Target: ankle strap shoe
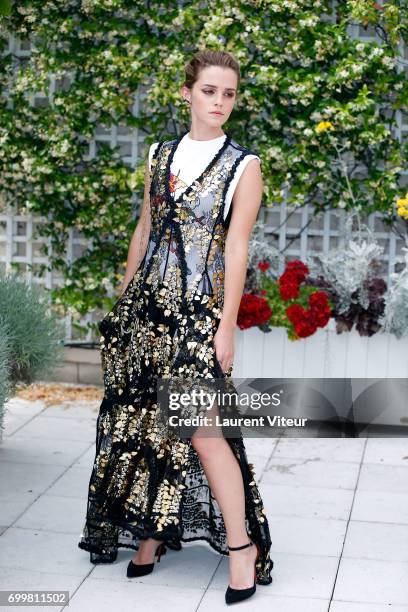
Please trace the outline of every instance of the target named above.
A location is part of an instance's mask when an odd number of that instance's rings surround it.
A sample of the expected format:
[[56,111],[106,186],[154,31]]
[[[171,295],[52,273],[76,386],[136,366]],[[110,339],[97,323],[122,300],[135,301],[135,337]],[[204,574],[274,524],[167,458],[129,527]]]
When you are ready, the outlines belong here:
[[[255,593],[256,589],[256,571],[254,567],[254,583],[251,587],[244,589],[234,589],[228,585],[228,587],[225,593],[225,598],[226,604],[230,604],[237,603],[244,600],[249,598]],[[249,547],[253,545],[252,541],[248,542],[250,543],[237,547],[228,547],[229,551],[235,551],[244,549]],[[256,543],[257,551],[257,555],[255,561],[255,565],[260,555],[260,550],[258,545]]]

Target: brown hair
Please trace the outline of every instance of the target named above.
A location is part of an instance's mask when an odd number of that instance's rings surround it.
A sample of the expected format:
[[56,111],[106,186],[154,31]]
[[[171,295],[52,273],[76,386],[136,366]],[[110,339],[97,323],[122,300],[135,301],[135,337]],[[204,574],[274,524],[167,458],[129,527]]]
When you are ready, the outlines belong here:
[[201,70],[208,66],[219,66],[225,68],[231,68],[237,75],[237,88],[239,87],[240,81],[240,70],[239,65],[235,58],[229,52],[218,50],[212,50],[206,49],[196,53],[190,61],[186,64],[184,68],[186,76],[184,85],[190,89],[191,89],[198,78]]

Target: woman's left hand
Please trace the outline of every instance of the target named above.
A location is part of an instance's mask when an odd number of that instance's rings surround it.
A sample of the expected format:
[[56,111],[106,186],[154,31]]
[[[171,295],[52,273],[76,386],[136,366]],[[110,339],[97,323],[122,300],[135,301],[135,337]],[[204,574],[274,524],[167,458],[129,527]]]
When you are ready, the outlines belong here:
[[216,358],[219,362],[222,370],[225,373],[232,367],[233,363],[235,348],[235,331],[233,327],[229,328],[225,328],[220,325],[217,330],[214,336],[213,341],[214,349],[215,347]]

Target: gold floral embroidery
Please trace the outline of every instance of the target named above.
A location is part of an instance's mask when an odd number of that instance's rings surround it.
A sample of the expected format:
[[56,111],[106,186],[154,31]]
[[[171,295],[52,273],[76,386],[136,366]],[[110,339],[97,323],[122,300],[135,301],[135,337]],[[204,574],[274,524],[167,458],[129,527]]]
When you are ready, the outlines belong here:
[[[180,376],[199,380],[220,377],[230,379],[231,373],[223,374],[217,361],[213,342],[222,314],[224,299],[224,248],[228,229],[223,218],[225,194],[238,164],[249,152],[228,138],[200,178],[188,187],[168,171],[177,142],[167,142],[158,147],[151,164],[151,231],[144,261],[120,298],[99,324],[101,353],[105,392],[98,419],[96,453],[89,489],[87,520],[78,546],[90,552],[93,563],[115,560],[118,546],[137,548],[140,537],[159,537],[176,548],[183,542],[198,538],[206,539],[216,551],[227,555],[225,526],[219,508],[211,494],[203,469],[189,440],[176,438],[160,420],[157,399],[157,380]],[[248,464],[242,438],[228,440],[242,470],[246,496],[248,533],[260,545],[261,554],[256,567],[258,583],[269,584],[273,563],[269,556],[270,540],[268,525],[252,466]],[[181,187],[186,187],[180,196],[174,197]]]

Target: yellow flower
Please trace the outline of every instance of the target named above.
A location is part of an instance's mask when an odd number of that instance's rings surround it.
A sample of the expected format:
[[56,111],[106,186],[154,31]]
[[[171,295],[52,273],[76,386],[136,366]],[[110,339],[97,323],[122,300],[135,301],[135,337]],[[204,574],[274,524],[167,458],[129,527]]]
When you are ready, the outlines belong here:
[[334,129],[333,126],[333,124],[329,121],[321,121],[316,127],[315,129],[317,133],[323,132],[328,130],[329,129]]
[[408,219],[408,191],[404,198],[399,198],[396,202],[397,212],[398,216],[399,216],[405,219]]
[[397,210],[397,214],[401,217],[405,219],[407,219],[408,217],[408,209],[406,208],[400,208]]

